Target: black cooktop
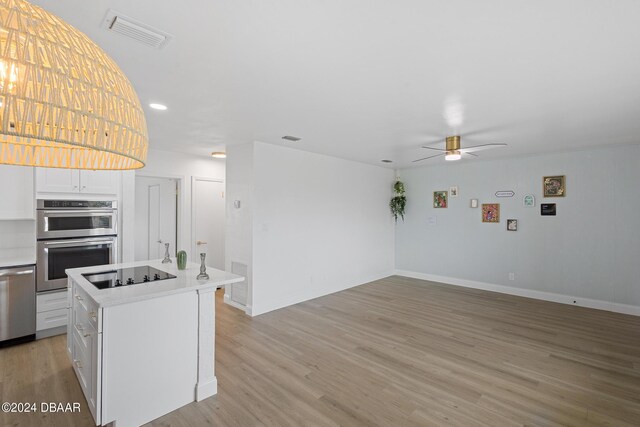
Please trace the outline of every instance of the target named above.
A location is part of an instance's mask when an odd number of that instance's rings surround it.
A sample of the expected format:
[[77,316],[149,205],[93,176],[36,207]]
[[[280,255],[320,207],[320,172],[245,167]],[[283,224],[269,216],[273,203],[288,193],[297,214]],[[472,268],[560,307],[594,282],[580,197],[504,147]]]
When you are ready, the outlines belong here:
[[106,289],[134,285],[142,283],[159,281],[163,280],[176,278],[176,276],[149,266],[140,266],[136,267],[117,269],[100,272],[82,274],[89,282],[99,289]]

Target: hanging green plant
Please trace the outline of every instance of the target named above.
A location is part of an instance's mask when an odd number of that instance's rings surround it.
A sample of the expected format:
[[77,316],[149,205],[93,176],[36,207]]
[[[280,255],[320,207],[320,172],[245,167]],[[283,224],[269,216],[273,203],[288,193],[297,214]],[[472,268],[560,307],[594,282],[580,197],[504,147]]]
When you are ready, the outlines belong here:
[[393,188],[395,196],[391,200],[389,204],[391,212],[394,217],[396,224],[399,216],[404,222],[404,216],[406,204],[406,200],[404,184],[398,179],[394,184]]

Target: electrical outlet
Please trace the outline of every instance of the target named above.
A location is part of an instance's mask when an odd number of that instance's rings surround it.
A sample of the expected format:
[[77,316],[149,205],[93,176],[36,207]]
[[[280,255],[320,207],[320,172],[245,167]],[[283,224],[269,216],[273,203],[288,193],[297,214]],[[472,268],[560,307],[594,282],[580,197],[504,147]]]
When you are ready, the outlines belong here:
[[511,281],[515,280],[515,273],[511,272],[510,274],[509,272],[509,280]]

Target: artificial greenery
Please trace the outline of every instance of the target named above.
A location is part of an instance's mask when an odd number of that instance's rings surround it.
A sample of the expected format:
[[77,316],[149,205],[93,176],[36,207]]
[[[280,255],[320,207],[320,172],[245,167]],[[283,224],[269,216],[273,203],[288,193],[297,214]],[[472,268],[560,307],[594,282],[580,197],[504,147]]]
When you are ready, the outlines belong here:
[[398,179],[394,184],[393,188],[395,196],[391,200],[389,204],[392,214],[397,224],[398,217],[401,217],[404,222],[404,216],[406,204],[406,200],[404,184]]

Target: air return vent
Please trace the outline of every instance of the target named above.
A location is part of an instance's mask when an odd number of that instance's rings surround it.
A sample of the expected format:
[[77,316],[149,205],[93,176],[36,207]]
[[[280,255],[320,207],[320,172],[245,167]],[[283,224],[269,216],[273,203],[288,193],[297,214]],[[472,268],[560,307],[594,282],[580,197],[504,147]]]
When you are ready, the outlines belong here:
[[159,49],[165,46],[171,39],[171,35],[120,13],[111,9],[107,11],[102,27],[108,30],[122,35],[135,40],[146,45]]

